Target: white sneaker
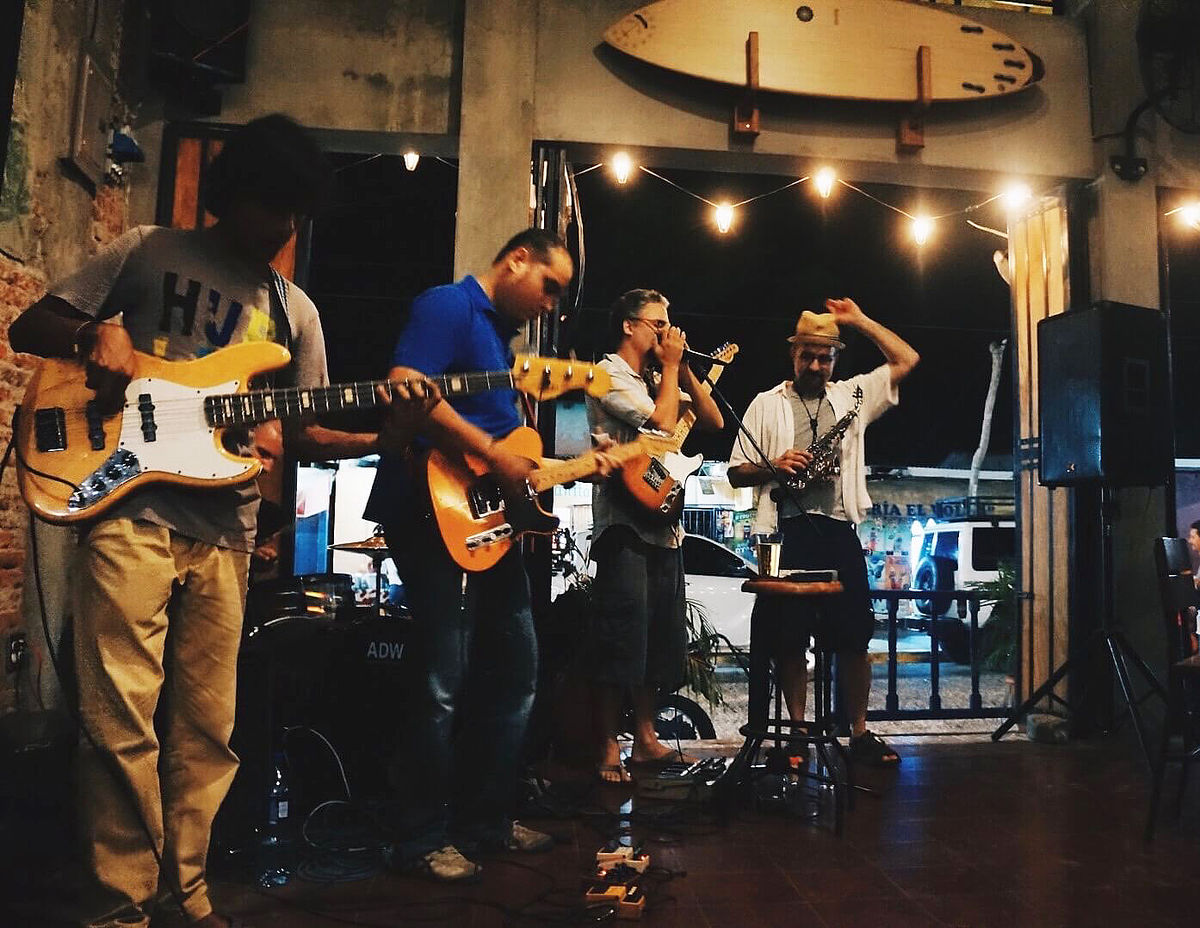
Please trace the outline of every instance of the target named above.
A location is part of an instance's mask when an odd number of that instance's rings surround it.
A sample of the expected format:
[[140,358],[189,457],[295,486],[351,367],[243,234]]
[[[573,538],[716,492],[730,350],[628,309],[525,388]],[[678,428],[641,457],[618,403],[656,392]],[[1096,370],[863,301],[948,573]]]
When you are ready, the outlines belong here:
[[545,852],[553,848],[555,840],[552,836],[526,827],[514,820],[510,834],[504,843],[505,849],[528,853]]
[[453,845],[448,845],[440,849],[429,852],[413,865],[414,869],[422,871],[432,879],[444,882],[467,882],[479,879],[483,867],[465,858]]

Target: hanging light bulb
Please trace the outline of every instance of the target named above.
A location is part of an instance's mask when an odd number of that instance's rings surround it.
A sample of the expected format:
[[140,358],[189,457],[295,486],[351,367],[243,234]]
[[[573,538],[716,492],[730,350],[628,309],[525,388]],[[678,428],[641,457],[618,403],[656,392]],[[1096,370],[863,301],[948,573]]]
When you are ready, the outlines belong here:
[[918,215],[913,218],[912,223],[912,233],[916,244],[923,245],[927,242],[933,230],[934,220],[926,215]]
[[721,203],[714,207],[714,218],[718,231],[723,234],[728,233],[732,225],[734,214],[734,207],[727,203]]
[[823,167],[816,172],[813,181],[819,194],[823,198],[827,198],[830,196],[834,183],[836,179],[836,175],[832,168],[827,167]]
[[611,166],[615,178],[619,184],[623,185],[628,181],[634,166],[631,158],[626,152],[619,152],[612,157]]
[[1023,207],[1032,197],[1032,192],[1029,186],[1022,182],[1014,182],[1007,187],[1001,195],[1004,207],[1008,212],[1013,212]]
[[415,171],[418,165],[421,156],[416,151],[410,150],[403,154],[403,161],[406,169],[410,172]]
[[1180,220],[1187,226],[1193,229],[1200,229],[1200,202],[1190,202],[1179,209]]

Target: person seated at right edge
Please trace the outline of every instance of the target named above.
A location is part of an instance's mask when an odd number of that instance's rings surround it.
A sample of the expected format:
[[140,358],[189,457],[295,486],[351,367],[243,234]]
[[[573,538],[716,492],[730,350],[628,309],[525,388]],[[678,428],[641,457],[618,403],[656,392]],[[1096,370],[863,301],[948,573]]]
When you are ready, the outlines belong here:
[[[781,567],[791,569],[836,569],[845,592],[825,599],[816,607],[823,620],[816,630],[821,644],[837,653],[839,679],[851,724],[850,755],[854,761],[877,766],[898,765],[900,756],[865,725],[872,674],[867,651],[875,624],[862,545],[855,529],[871,505],[867,492],[864,438],[866,427],[899,401],[898,385],[918,365],[918,353],[895,333],[865,315],[852,299],[827,299],[824,314],[803,311],[789,340],[793,378],[755,397],[744,416],[746,429],[771,462],[764,464],[754,446],[740,434],[733,447],[727,476],[733,487],[753,486],[755,501],[754,533],[782,536]],[[807,682],[806,652],[813,627],[813,606],[800,607],[806,621],[796,621],[795,608],[759,596],[754,607],[754,620],[762,621],[790,718],[797,722],[804,720]],[[808,449],[854,407],[856,389],[863,390],[862,405],[839,444],[840,472],[815,481],[802,491],[785,492],[777,504],[770,492],[780,474],[787,478],[805,470],[813,459]],[[837,355],[844,346],[839,326],[849,326],[869,338],[884,355],[885,363],[869,372],[840,381],[831,380]],[[807,751],[801,739],[788,748],[791,756],[802,758]]]
[[1200,521],[1195,521],[1190,524],[1187,537],[1190,557],[1192,564],[1193,572],[1195,573],[1194,584],[1200,589],[1200,546]]
[[[654,724],[657,695],[677,689],[684,682],[687,642],[684,577],[681,553],[683,530],[678,520],[664,525],[630,495],[617,475],[593,485],[593,525],[590,555],[598,565],[594,585],[597,614],[585,648],[599,750],[597,772],[602,783],[629,783],[616,740],[621,713],[628,699],[632,702],[634,741],[630,764],[660,764],[684,758],[658,740]],[[610,334],[616,349],[599,363],[611,375],[612,389],[601,397],[586,397],[590,431],[623,443],[633,441],[642,427],[670,433],[688,409],[695,409],[697,426],[717,432],[724,426],[719,409],[683,359],[686,333],[670,324],[667,299],[655,290],[635,289],[620,296],[610,312]]]

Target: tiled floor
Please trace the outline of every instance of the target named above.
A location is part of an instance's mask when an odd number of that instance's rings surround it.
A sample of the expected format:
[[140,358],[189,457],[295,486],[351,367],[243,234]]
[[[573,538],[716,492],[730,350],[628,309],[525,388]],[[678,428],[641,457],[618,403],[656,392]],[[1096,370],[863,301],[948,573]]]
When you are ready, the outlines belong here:
[[[861,795],[840,839],[821,827],[771,811],[744,809],[726,824],[702,809],[650,821],[652,809],[634,802],[633,833],[651,853],[655,866],[671,871],[653,882],[645,924],[686,928],[893,926],[1188,926],[1200,924],[1200,791],[1194,789],[1182,820],[1165,815],[1153,845],[1142,842],[1148,778],[1135,753],[1115,739],[1048,747],[1012,736],[1001,745],[978,739],[900,739],[905,761],[899,771],[860,771],[873,792]],[[239,883],[217,881],[212,889],[218,906],[260,928],[325,928],[332,925],[481,927],[588,923],[579,907],[578,884],[624,797],[618,788],[594,791],[576,818],[533,822],[561,839],[552,853],[533,856],[507,855],[486,859],[483,881],[470,887],[446,887],[387,872],[359,882],[321,885],[295,880],[281,889],[262,893]],[[3,924],[31,928],[42,924],[31,919]]]

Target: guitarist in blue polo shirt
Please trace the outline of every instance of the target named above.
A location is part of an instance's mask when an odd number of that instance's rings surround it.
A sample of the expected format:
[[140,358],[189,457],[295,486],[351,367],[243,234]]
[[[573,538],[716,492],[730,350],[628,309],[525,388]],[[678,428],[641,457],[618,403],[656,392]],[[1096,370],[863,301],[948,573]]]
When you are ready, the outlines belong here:
[[[548,851],[553,839],[510,820],[525,730],[534,697],[537,657],[528,583],[518,545],[487,571],[466,573],[450,558],[408,455],[385,449],[365,517],[382,523],[415,619],[409,649],[414,693],[404,721],[406,744],[397,766],[404,803],[400,834],[392,849],[392,864],[445,882],[477,879],[482,867],[464,855],[491,850]],[[417,298],[394,351],[391,380],[511,366],[510,343],[524,324],[555,310],[573,275],[573,263],[561,238],[532,228],[510,238],[484,273],[426,291]],[[450,452],[468,452],[484,460],[510,498],[521,493],[533,465],[528,459],[510,453],[496,443],[522,424],[514,390],[443,401],[432,409],[416,443]]]

